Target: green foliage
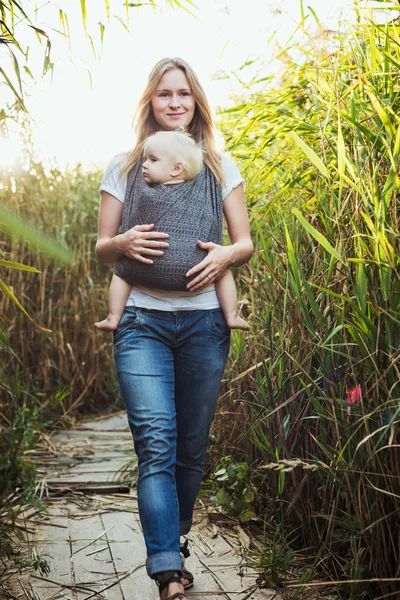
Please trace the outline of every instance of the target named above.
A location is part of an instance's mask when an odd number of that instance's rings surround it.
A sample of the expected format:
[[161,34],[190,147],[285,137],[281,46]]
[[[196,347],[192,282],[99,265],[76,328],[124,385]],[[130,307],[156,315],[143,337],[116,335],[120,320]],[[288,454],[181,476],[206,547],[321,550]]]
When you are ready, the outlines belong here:
[[[397,21],[384,26],[372,23],[360,25],[344,35],[321,31],[302,46],[283,53],[281,75],[235,107],[221,113],[222,125],[230,151],[239,161],[246,180],[255,252],[249,269],[242,269],[241,299],[253,329],[241,347],[241,358],[230,366],[233,382],[225,397],[214,434],[221,439],[221,450],[236,460],[247,454],[252,465],[251,480],[257,482],[260,515],[268,522],[275,522],[282,537],[294,548],[309,548],[311,554],[321,552],[320,564],[333,580],[397,577],[400,566],[399,539],[390,533],[400,528],[398,430],[400,407],[399,363],[400,315],[400,233],[399,221],[400,79],[400,40]],[[369,584],[361,582],[340,587],[340,592],[356,599],[398,591],[398,581]]]
[[288,574],[294,562],[294,556],[291,551],[288,539],[280,534],[279,530],[264,526],[264,539],[265,545],[252,566],[263,573],[266,587],[283,587]]
[[248,521],[256,516],[254,505],[256,500],[257,492],[256,487],[251,484],[251,470],[248,464],[244,462],[237,462],[229,456],[222,457],[221,464],[211,479],[211,483],[215,493],[211,498],[214,503],[220,506],[238,516],[239,520],[243,522]]
[[[25,541],[23,530],[16,521],[27,507],[43,508],[36,489],[36,470],[29,458],[30,452],[35,449],[42,431],[51,425],[53,411],[65,396],[66,392],[61,390],[45,402],[39,393],[30,390],[29,382],[21,375],[18,362],[14,361],[14,368],[5,373],[3,368],[0,384],[0,548],[0,559],[6,557],[11,560],[14,566],[21,570],[29,565],[45,574],[48,570],[47,563],[36,553],[29,559],[20,555],[20,544]],[[0,355],[3,362],[5,352],[15,357],[3,333],[1,338]]]

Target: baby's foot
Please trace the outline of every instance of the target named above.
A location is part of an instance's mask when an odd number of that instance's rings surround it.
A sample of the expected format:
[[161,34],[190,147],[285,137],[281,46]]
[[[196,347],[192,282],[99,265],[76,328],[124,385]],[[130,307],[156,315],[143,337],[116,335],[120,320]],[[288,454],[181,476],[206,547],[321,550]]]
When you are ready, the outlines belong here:
[[94,326],[100,330],[105,331],[115,331],[117,328],[121,318],[121,315],[115,315],[110,313],[107,317],[107,318],[99,322],[94,323]]
[[235,329],[250,330],[250,327],[247,322],[236,313],[237,314],[230,315],[226,318],[228,326],[232,329]]

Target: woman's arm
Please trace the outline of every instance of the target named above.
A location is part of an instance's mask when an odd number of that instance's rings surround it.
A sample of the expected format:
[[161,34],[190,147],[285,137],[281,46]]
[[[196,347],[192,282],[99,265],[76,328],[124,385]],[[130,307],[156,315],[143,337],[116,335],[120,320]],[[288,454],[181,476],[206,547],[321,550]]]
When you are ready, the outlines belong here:
[[199,241],[198,245],[209,252],[206,258],[186,273],[187,277],[199,272],[199,275],[192,281],[187,286],[190,291],[196,291],[208,285],[221,277],[224,272],[231,266],[239,266],[247,262],[251,257],[253,253],[253,246],[250,235],[250,227],[247,209],[245,202],[243,185],[240,184],[230,192],[224,200],[223,208],[225,217],[227,222],[228,234],[231,242],[231,246],[221,246],[208,241],[206,243]]
[[108,265],[114,265],[121,256],[125,255],[130,258],[146,264],[153,264],[152,260],[143,255],[158,256],[164,255],[160,248],[165,248],[169,245],[164,241],[155,241],[158,240],[168,238],[168,234],[160,232],[153,232],[154,224],[138,225],[130,229],[123,234],[118,234],[118,229],[121,224],[123,205],[119,200],[107,192],[102,191],[101,196],[98,223],[98,240],[96,246],[96,254],[101,262]]
[[244,194],[244,186],[241,184],[234,188],[224,201],[223,208],[228,230],[228,234],[232,245],[230,247],[233,251],[233,257],[230,266],[239,266],[248,262],[253,254],[254,249],[250,234],[250,224]]

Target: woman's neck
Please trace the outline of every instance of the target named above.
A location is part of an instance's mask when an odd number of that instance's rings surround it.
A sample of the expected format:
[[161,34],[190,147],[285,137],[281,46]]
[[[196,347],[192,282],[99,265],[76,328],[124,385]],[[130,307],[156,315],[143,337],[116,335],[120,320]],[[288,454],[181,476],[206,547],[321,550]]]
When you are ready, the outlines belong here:
[[172,180],[164,182],[165,185],[171,185],[185,182],[184,178],[179,180]]

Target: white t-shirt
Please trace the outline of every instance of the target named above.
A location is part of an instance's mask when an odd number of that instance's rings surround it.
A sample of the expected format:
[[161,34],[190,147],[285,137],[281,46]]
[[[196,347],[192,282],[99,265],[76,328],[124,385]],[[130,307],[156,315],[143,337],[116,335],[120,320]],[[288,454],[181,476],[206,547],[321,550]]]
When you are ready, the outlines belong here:
[[[142,286],[133,286],[126,305],[131,306],[169,311],[209,309],[219,308],[219,302],[215,290],[215,284],[211,284],[197,292],[175,291],[164,291],[146,288]],[[125,152],[113,158],[107,167],[99,189],[112,195],[124,204],[127,182],[126,177],[121,174],[121,170],[125,163]],[[241,184],[245,185],[244,181],[236,164],[226,153],[221,156],[221,165],[224,177],[224,182],[222,186],[222,196],[224,200],[234,188]]]

